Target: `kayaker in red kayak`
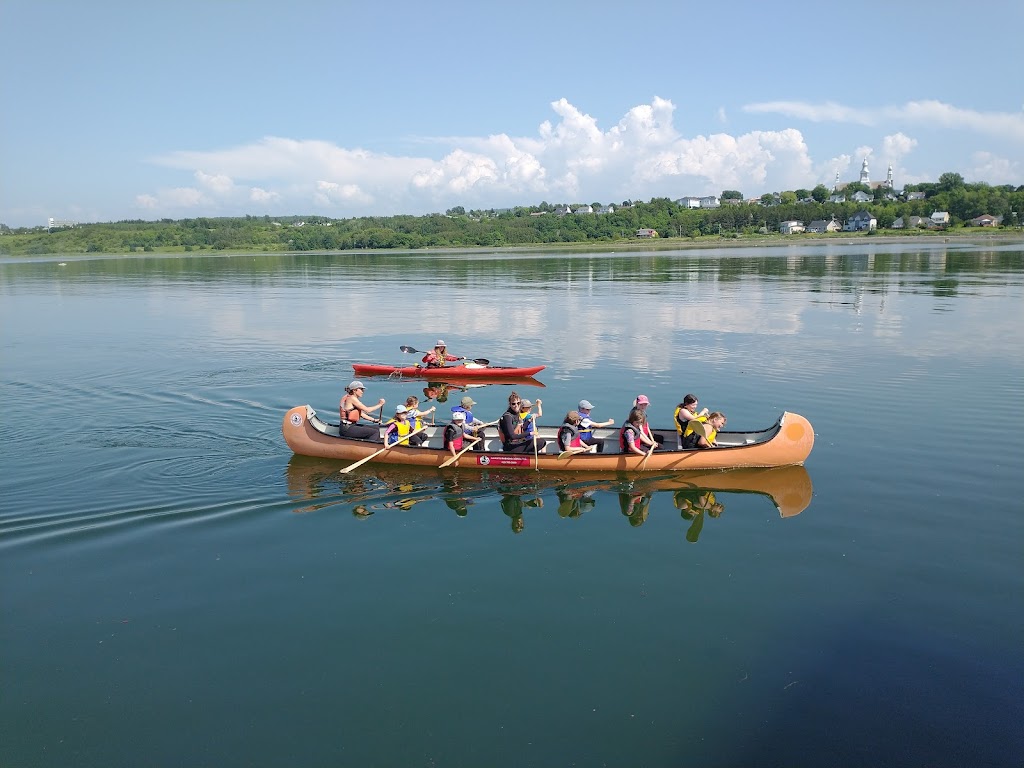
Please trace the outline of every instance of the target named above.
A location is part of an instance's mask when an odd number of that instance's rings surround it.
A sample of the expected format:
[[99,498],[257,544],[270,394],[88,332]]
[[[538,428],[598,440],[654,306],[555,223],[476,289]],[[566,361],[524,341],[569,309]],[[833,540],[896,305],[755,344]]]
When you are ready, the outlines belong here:
[[465,358],[448,354],[446,350],[446,343],[442,340],[438,340],[433,350],[425,355],[421,360],[428,368],[439,367],[443,367],[448,362],[453,362],[467,359]]

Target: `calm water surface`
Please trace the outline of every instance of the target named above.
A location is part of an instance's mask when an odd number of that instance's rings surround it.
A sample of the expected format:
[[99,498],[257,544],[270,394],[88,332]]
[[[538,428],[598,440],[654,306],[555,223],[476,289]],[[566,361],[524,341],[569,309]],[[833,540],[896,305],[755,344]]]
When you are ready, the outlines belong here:
[[[0,262],[0,390],[5,438],[0,451],[0,764],[13,766],[262,765],[1019,765],[1024,754],[1024,508],[1024,249],[1018,245],[858,243],[851,245],[605,254],[467,253],[65,259]],[[648,394],[655,423],[667,425],[681,395],[692,391],[739,429],[767,427],[783,409],[802,413],[815,425],[817,444],[804,469],[678,477],[598,476],[373,468],[340,476],[342,463],[292,457],[280,436],[280,421],[288,407],[307,402],[333,420],[353,362],[401,362],[400,343],[426,350],[440,335],[453,352],[502,364],[548,363],[537,387],[517,387],[523,396],[542,399],[546,423],[555,423],[583,397],[621,424],[635,395]],[[423,390],[424,382],[370,380],[366,399],[394,405]],[[510,386],[471,388],[485,421],[501,414]],[[444,412],[462,393],[451,389],[437,405]]]

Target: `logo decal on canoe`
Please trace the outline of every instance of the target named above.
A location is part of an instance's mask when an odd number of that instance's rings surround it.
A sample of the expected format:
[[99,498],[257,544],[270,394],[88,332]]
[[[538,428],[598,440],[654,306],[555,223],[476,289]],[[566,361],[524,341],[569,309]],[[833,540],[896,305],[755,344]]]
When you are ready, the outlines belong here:
[[290,418],[290,421],[293,426],[297,427],[302,424],[303,418],[301,414],[297,413],[293,413]]
[[495,456],[482,455],[477,458],[477,464],[483,466],[512,466],[525,467],[532,466],[532,457],[527,456],[507,455],[493,455]]

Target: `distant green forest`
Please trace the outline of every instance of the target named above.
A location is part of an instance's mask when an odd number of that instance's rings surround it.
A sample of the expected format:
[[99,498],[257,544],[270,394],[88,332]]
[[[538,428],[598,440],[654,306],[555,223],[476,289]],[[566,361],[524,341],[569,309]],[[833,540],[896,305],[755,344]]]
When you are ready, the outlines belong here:
[[[887,189],[867,190],[876,196],[871,203],[829,203],[826,187],[764,195],[757,204],[743,203],[739,191],[723,191],[723,206],[712,209],[687,209],[667,198],[613,204],[614,213],[558,215],[548,202],[501,211],[452,209],[443,214],[337,219],[321,216],[255,216],[79,224],[48,230],[44,227],[12,229],[0,224],[0,253],[10,256],[91,253],[222,251],[315,251],[519,246],[632,241],[638,229],[654,229],[661,238],[737,238],[777,233],[780,222],[789,220],[810,221],[834,217],[841,222],[865,208],[875,216],[879,229],[889,229],[898,218],[916,216],[927,218],[935,211],[949,211],[952,227],[959,227],[984,214],[1000,217],[1004,228],[1024,224],[1024,187],[965,184],[959,174],[947,173],[935,184],[918,184],[904,190],[925,192],[924,200],[886,199]],[[849,196],[864,185],[849,184],[844,191]]]

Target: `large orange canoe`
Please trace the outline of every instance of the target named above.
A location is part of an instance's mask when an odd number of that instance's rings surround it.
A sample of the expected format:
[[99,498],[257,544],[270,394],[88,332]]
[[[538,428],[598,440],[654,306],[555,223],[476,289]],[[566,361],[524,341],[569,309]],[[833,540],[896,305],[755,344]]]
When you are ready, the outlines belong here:
[[[814,431],[809,421],[799,414],[786,412],[768,429],[746,432],[724,431],[718,434],[718,448],[702,450],[658,450],[648,457],[618,452],[618,429],[597,429],[594,436],[604,440],[604,453],[579,454],[560,459],[556,441],[557,427],[539,426],[539,437],[547,439],[546,449],[536,455],[503,453],[494,428],[489,429],[483,452],[469,451],[457,460],[460,467],[494,468],[551,471],[650,472],[684,470],[727,469],[743,467],[772,467],[802,464],[810,454],[814,441]],[[384,448],[382,443],[338,436],[338,425],[323,421],[308,404],[291,408],[284,416],[282,428],[285,441],[295,454],[353,462],[366,458]],[[377,456],[372,460],[377,463],[437,468],[451,456],[442,447],[443,425],[427,427],[425,445],[418,447],[395,445]],[[665,438],[665,445],[675,445],[676,431],[654,429],[655,434]]]

